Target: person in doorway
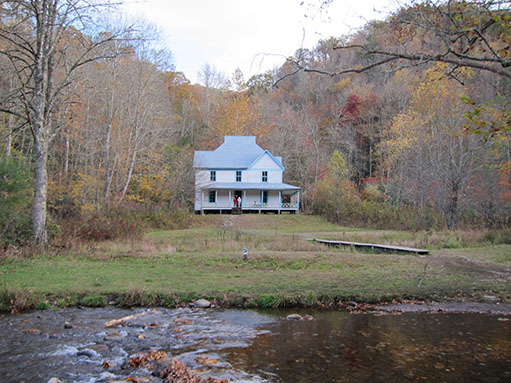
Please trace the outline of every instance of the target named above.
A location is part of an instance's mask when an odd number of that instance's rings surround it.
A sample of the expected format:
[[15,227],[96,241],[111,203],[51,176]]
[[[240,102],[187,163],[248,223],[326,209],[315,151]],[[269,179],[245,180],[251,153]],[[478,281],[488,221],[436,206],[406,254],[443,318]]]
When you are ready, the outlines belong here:
[[241,196],[238,196],[237,200],[238,206],[239,207],[241,207]]
[[233,206],[236,207],[238,207],[237,202],[237,198],[235,195],[233,201]]

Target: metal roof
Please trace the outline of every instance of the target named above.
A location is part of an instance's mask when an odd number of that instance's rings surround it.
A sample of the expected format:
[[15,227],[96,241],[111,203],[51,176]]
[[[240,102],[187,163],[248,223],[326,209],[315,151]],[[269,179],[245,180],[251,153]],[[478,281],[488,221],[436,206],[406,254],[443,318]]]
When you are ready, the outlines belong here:
[[201,189],[232,190],[300,190],[300,187],[295,186],[283,183],[261,183],[239,182],[233,182],[229,183],[219,182],[212,182],[202,186]]
[[[193,165],[196,168],[211,169],[246,169],[260,156],[265,152],[256,142],[256,136],[225,136],[223,144],[213,151],[195,151]],[[281,158],[272,156],[277,162],[280,161],[279,165],[282,166],[282,162]]]

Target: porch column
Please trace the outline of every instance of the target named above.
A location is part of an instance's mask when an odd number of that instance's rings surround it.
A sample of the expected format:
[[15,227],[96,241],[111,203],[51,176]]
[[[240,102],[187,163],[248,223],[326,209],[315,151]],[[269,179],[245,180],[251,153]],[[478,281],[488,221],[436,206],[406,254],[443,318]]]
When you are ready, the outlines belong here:
[[296,205],[297,212],[299,211],[300,195],[300,191],[302,190],[298,190],[297,195],[297,207]]
[[229,190],[229,194],[228,207],[230,207],[233,200],[231,197],[231,190]]
[[282,192],[283,191],[279,190],[279,208],[282,208]]
[[245,203],[246,195],[246,190],[243,190],[242,205],[241,207],[247,206],[245,205],[246,201]]

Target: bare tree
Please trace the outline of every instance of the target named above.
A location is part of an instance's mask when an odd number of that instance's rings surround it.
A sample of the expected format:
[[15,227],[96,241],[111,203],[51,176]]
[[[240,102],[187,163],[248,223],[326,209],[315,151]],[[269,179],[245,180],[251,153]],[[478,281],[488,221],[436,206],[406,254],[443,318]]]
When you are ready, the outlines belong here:
[[125,81],[128,86],[128,95],[125,105],[126,124],[130,129],[129,136],[130,142],[127,172],[117,205],[125,198],[139,154],[159,144],[162,138],[164,112],[167,108],[165,102],[165,93],[163,77],[157,69],[160,63],[169,62],[171,58],[163,51],[156,51],[147,45],[139,47],[139,58],[133,62],[125,72],[130,78]]
[[[511,13],[510,2],[505,0],[411,0],[408,6],[404,6],[385,21],[386,31],[377,23],[370,24],[361,32],[349,39],[333,41],[331,45],[334,50],[354,51],[361,57],[365,59],[363,63],[329,70],[307,65],[307,61],[291,57],[287,60],[295,66],[293,71],[277,81],[278,83],[287,77],[300,71],[324,74],[332,76],[351,73],[362,73],[383,65],[394,63],[401,67],[418,65],[436,62],[448,64],[447,74],[454,77],[457,69],[461,67],[468,67],[493,73],[504,78],[511,78],[511,59],[509,41],[511,33],[508,26],[511,21]],[[331,0],[320,2],[327,6]],[[384,34],[386,38],[381,38],[380,34]]]
[[73,81],[73,76],[77,69],[102,57],[105,52],[97,48],[111,41],[118,39],[126,30],[109,33],[98,33],[94,19],[100,10],[113,5],[109,0],[98,2],[91,0],[8,0],[2,2],[2,25],[0,25],[0,39],[7,44],[7,49],[1,51],[2,55],[6,56],[14,69],[21,86],[17,90],[17,95],[24,107],[22,114],[12,109],[6,110],[25,120],[31,129],[34,143],[34,199],[32,213],[33,236],[37,243],[47,243],[46,222],[47,188],[47,163],[49,146],[62,125],[55,117],[58,109],[66,103],[66,90]]
[[225,90],[228,86],[228,80],[224,73],[220,71],[214,66],[207,64],[205,64],[197,74],[199,82],[204,86],[203,96],[199,107],[201,111],[203,122],[206,126],[211,126],[211,112],[216,100],[221,94],[220,90]]

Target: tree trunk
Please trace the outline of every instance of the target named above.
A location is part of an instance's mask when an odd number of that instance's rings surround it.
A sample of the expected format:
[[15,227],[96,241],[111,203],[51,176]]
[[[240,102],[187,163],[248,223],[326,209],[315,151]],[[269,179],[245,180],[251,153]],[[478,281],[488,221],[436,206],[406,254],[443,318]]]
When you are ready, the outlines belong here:
[[137,101],[137,109],[133,131],[134,131],[133,138],[133,147],[127,175],[126,179],[121,195],[116,204],[117,208],[124,198],[126,194],[130,181],[136,160],[137,150],[138,150],[139,132],[138,119],[139,117],[138,112],[138,108],[139,98]]
[[458,195],[458,191],[459,187],[457,183],[452,184],[452,191],[451,198],[449,203],[448,216],[447,227],[450,229],[455,229],[457,224],[457,211]]
[[70,144],[69,133],[67,132],[65,132],[65,143],[64,168],[64,177],[68,178],[67,177],[69,169],[69,158]]
[[46,220],[47,192],[47,169],[48,147],[48,140],[40,134],[35,137],[34,148],[35,161],[34,162],[34,199],[32,209],[32,222],[34,239],[38,243],[47,243]]
[[137,147],[138,146],[136,140],[134,146],[129,165],[128,173],[125,181],[121,195],[118,200],[116,206],[117,207],[118,207],[124,198],[128,189],[132,174],[136,159]]
[[104,149],[104,160],[105,164],[104,185],[103,200],[105,206],[108,206],[109,193],[110,189],[111,182],[110,171],[110,147],[111,127],[111,123],[107,123],[106,128],[106,133]]
[[372,141],[369,137],[369,176],[371,179],[373,171],[372,162],[373,158],[372,157],[373,148]]
[[51,81],[51,71],[50,67],[52,61],[48,54],[48,42],[51,19],[52,4],[43,1],[41,8],[42,15],[37,26],[38,39],[37,44],[37,52],[35,57],[34,74],[34,89],[33,112],[31,127],[34,141],[34,199],[32,209],[32,220],[33,236],[36,243],[47,244],[46,219],[47,191],[47,164],[49,140],[50,140],[48,126],[47,127],[48,103],[49,84]]
[[[10,158],[11,154],[12,138],[12,134],[13,116],[10,112],[8,115],[7,124],[7,136],[6,149],[5,156],[7,160]],[[12,77],[10,77],[9,84],[8,92],[11,92],[13,87],[12,82]]]
[[109,108],[106,112],[107,116],[107,120],[105,130],[104,160],[105,173],[104,174],[104,190],[103,194],[104,200],[104,204],[107,208],[109,202],[109,198],[111,183],[113,176],[113,166],[111,170],[110,164],[111,160],[110,145],[112,131],[114,120],[114,112],[115,92],[116,72],[115,63],[112,69],[110,81],[110,95],[107,106]]
[[12,121],[13,117],[12,114],[10,114],[8,115],[7,126],[7,135],[6,150],[5,155],[6,159],[9,159],[11,154],[12,138]]

